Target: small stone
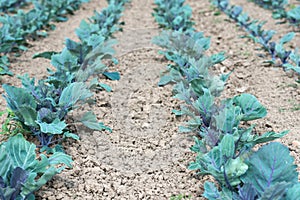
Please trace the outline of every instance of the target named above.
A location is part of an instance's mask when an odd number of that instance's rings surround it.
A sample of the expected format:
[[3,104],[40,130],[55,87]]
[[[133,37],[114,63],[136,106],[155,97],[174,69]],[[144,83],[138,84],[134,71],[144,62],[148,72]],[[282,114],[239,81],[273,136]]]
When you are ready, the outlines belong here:
[[237,88],[236,91],[240,93],[243,93],[247,91],[248,87],[240,87],[242,88]]
[[295,148],[299,149],[300,147],[300,142],[295,140],[295,141],[292,142],[292,146]]
[[151,125],[148,123],[143,123],[142,126],[142,128],[147,128],[145,129],[150,128]]

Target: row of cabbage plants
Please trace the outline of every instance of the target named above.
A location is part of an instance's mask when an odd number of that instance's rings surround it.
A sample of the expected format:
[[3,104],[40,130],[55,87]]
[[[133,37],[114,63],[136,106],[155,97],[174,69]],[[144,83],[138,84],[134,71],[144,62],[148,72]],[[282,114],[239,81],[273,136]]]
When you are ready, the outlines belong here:
[[300,56],[299,49],[297,48],[293,50],[287,50],[285,46],[294,38],[295,34],[294,32],[290,32],[285,35],[277,42],[272,41],[273,36],[276,32],[273,30],[263,30],[263,26],[266,22],[259,22],[261,21],[251,19],[247,13],[243,12],[243,8],[240,6],[230,5],[228,0],[212,0],[212,4],[218,8],[232,19],[248,33],[248,37],[254,41],[260,44],[265,51],[271,55],[271,60],[266,61],[276,65],[282,66],[286,70],[293,70],[299,77],[300,73]]
[[212,68],[226,58],[223,52],[208,56],[206,52],[210,47],[210,38],[204,36],[204,32],[196,32],[191,19],[191,7],[185,4],[184,0],[155,0],[156,7],[153,14],[160,26],[166,29],[158,36],[153,39],[153,43],[163,48],[159,53],[172,62],[167,68],[168,73],[161,77],[160,86],[170,83],[174,84],[174,97],[182,101],[181,109],[172,111],[178,116],[187,116],[189,120],[184,125],[179,127],[180,132],[196,132],[195,143],[190,149],[196,153],[196,160],[189,165],[189,170],[196,170],[199,175],[211,175],[216,182],[205,182],[203,196],[209,200],[222,199],[246,200],[263,199],[297,199],[300,195],[300,185],[294,159],[290,154],[288,147],[278,142],[270,142],[287,134],[288,130],[280,133],[270,132],[259,134],[254,129],[255,125],[250,125],[246,122],[263,118],[267,114],[267,110],[253,95],[245,93],[230,98],[222,99],[218,98],[223,90],[227,80],[230,74],[213,75]]
[[28,5],[33,1],[31,0],[2,0],[0,3],[0,12],[5,12],[3,13],[12,12],[16,12],[18,9]]
[[[272,15],[274,19],[284,19],[294,26],[299,26],[300,24],[300,6],[292,6],[290,5],[288,0],[251,0],[255,3],[261,7],[262,7],[265,9],[272,10]],[[292,7],[289,11],[287,7]]]
[[48,1],[40,0],[32,0],[33,7],[31,10],[27,11],[20,9],[14,14],[3,14],[0,18],[0,25],[1,23],[0,32],[0,75],[12,75],[12,73],[9,69],[10,61],[9,57],[14,55],[18,56],[22,51],[26,51],[28,46],[28,41],[35,40],[39,37],[47,37],[47,30],[54,30],[55,26],[52,22],[60,22],[67,21],[67,14],[73,14],[77,10],[78,10],[81,4],[90,0],[46,0]]
[[[93,101],[92,95],[95,90],[103,89],[110,90],[109,86],[98,82],[98,78],[91,78],[99,75],[116,80],[119,78],[119,74],[115,72],[108,72],[107,67],[103,62],[110,61],[115,61],[113,57],[114,51],[111,46],[116,43],[111,37],[114,32],[120,30],[123,23],[119,21],[125,4],[128,0],[108,0],[109,5],[99,13],[95,11],[94,16],[87,21],[83,20],[76,32],[79,42],[67,39],[65,48],[60,52],[45,52],[38,55],[40,57],[45,57],[51,59],[51,64],[55,67],[55,71],[48,69],[49,75],[47,78],[36,81],[27,75],[21,77],[23,87],[18,87],[7,85],[2,85],[6,92],[4,96],[11,111],[10,125],[14,127],[21,127],[17,130],[22,132],[8,139],[0,144],[0,198],[6,200],[35,199],[34,192],[49,181],[54,175],[61,172],[66,166],[71,167],[72,160],[70,156],[65,154],[62,145],[63,140],[67,138],[79,139],[78,135],[70,130],[73,125],[67,118],[69,113],[80,108],[85,107]],[[79,120],[82,124],[91,129],[96,130],[110,129],[98,121],[95,114],[90,111],[84,113]],[[38,140],[40,144],[36,145],[27,141],[22,134],[34,141]]]

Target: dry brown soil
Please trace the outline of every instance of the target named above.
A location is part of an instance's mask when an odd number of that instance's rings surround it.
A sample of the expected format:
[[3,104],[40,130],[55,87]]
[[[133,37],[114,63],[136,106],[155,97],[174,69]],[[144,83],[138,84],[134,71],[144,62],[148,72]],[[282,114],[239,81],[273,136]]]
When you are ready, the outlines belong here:
[[[133,0],[127,5],[122,19],[126,24],[123,31],[114,35],[119,43],[115,47],[119,63],[111,69],[121,72],[121,80],[117,82],[102,80],[113,88],[112,93],[100,92],[96,94],[97,104],[91,108],[97,115],[98,119],[113,129],[113,133],[103,132],[91,132],[81,127],[77,127],[81,140],[77,142],[71,141],[65,143],[67,153],[73,157],[73,167],[54,177],[52,181],[37,192],[37,199],[131,199],[168,199],[172,196],[180,194],[190,195],[192,199],[202,199],[203,183],[210,177],[197,177],[194,172],[188,171],[185,167],[193,160],[194,156],[188,148],[193,144],[192,135],[179,134],[177,128],[182,122],[171,114],[171,110],[179,105],[172,97],[172,85],[161,88],[157,87],[158,80],[167,63],[157,52],[159,48],[151,44],[151,39],[160,32],[151,14],[154,5],[152,0]],[[263,58],[264,52],[258,49],[258,45],[245,38],[240,38],[246,34],[223,14],[217,16],[207,0],[187,0],[193,9],[193,18],[196,23],[196,28],[212,38],[210,53],[223,51],[227,53],[228,59],[216,67],[216,73],[227,72],[234,69],[222,97],[230,97],[245,92],[254,94],[268,110],[268,115],[264,120],[256,121],[258,132],[290,130],[290,134],[281,140],[284,144],[288,145],[300,168],[299,158],[300,146],[300,85],[295,84],[294,74],[285,72],[280,68],[268,65],[262,62],[268,58]],[[92,0],[76,12],[75,16],[71,16],[68,22],[57,24],[57,29],[50,33],[49,37],[33,42],[31,48],[13,63],[12,70],[17,74],[27,73],[32,77],[41,78],[47,76],[46,68],[50,66],[49,62],[43,59],[31,60],[33,53],[52,50],[57,51],[62,50],[65,37],[76,39],[74,31],[82,19],[92,16],[94,9],[100,10],[107,5],[105,0]],[[262,20],[268,19],[270,22],[266,24],[266,28],[276,30],[280,36],[294,29],[286,25],[276,25],[270,17],[272,13],[264,10],[245,0],[231,1],[244,6],[246,11],[252,16]],[[4,77],[1,82],[20,86],[20,81],[13,77]],[[298,32],[292,47],[300,46]],[[1,97],[0,103],[5,109],[5,101]]]

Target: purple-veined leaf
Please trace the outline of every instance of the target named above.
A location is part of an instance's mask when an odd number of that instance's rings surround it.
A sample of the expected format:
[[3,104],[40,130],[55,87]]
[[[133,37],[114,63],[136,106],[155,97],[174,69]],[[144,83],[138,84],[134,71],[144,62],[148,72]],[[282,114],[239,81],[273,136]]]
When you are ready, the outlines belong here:
[[296,166],[294,163],[294,159],[290,156],[288,148],[281,144],[277,142],[273,142],[266,145],[262,147],[256,152],[255,152],[247,159],[246,163],[248,164],[249,168],[247,172],[241,179],[244,183],[252,184],[252,185],[260,195],[264,193],[267,189],[279,183],[285,182],[294,183],[298,183],[298,174],[296,170]]

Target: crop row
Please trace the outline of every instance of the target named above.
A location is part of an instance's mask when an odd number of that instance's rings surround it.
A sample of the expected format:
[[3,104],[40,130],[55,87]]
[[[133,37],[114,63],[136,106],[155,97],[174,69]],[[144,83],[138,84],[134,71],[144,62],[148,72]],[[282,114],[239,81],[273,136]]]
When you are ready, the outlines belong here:
[[286,70],[293,70],[299,77],[300,73],[300,53],[298,47],[294,50],[287,50],[284,45],[289,42],[294,38],[295,34],[294,32],[290,32],[284,36],[277,42],[272,41],[272,38],[276,32],[273,30],[263,30],[263,26],[265,22],[260,22],[256,20],[251,19],[248,14],[243,12],[242,6],[231,6],[228,0],[213,0],[212,4],[217,7],[223,12],[236,22],[240,26],[249,34],[248,36],[254,41],[260,44],[264,50],[270,54],[272,59],[267,62],[281,66]]
[[2,0],[0,3],[0,12],[15,12],[15,11],[23,6],[25,6],[29,4],[29,3],[33,1],[31,0]]
[[[289,149],[281,143],[273,142],[257,147],[256,145],[268,142],[286,135],[289,131],[284,131],[280,133],[270,132],[259,134],[254,131],[254,126],[243,123],[262,118],[268,113],[265,108],[253,95],[245,93],[226,99],[218,99],[230,74],[214,75],[211,69],[216,64],[221,62],[225,59],[224,52],[208,56],[206,52],[210,46],[210,39],[204,36],[203,32],[196,32],[191,19],[191,9],[188,5],[184,5],[184,0],[155,0],[156,7],[153,15],[160,26],[166,29],[158,36],[153,39],[153,43],[163,48],[159,53],[172,62],[167,68],[168,73],[161,77],[160,86],[170,83],[175,83],[173,91],[176,98],[182,101],[181,109],[172,111],[178,116],[186,115],[189,119],[184,126],[179,127],[180,132],[196,132],[195,143],[191,148],[197,155],[195,161],[189,164],[189,169],[196,170],[201,175],[212,175],[217,183],[205,182],[203,196],[209,200],[222,199],[248,200],[261,199],[297,199],[300,195],[300,185],[294,159],[290,155]],[[252,150],[256,146],[258,150]]]
[[288,1],[289,0],[253,0],[256,4],[266,9],[273,10],[272,15],[274,19],[286,19],[291,25],[295,26],[299,26],[300,24],[300,6],[297,6],[293,8],[288,11],[287,12],[286,7],[289,6]]
[[[49,75],[47,78],[36,81],[27,75],[20,77],[23,87],[18,87],[7,85],[2,85],[6,92],[4,96],[10,110],[10,117],[7,121],[7,127],[18,127],[18,129],[11,130],[7,133],[9,137],[8,141],[4,142],[0,145],[0,198],[4,200],[27,199],[34,199],[34,193],[56,174],[61,172],[65,166],[71,167],[72,160],[70,156],[66,155],[61,145],[63,140],[67,138],[72,138],[78,140],[79,136],[71,132],[72,123],[66,118],[70,112],[83,107],[93,102],[93,92],[97,90],[110,90],[109,86],[98,82],[97,78],[89,79],[95,75],[102,75],[114,80],[120,79],[118,72],[108,72],[107,67],[103,62],[110,61],[117,62],[113,57],[114,51],[111,46],[116,43],[111,37],[114,32],[120,30],[123,23],[119,21],[125,4],[128,0],[108,0],[109,4],[107,8],[103,9],[100,13],[96,12],[88,21],[83,20],[76,32],[79,42],[67,39],[65,48],[60,53],[45,52],[37,56],[51,59],[51,64],[55,67],[55,71],[48,69]],[[96,130],[111,130],[98,121],[95,114],[90,111],[84,113],[79,120],[82,124],[91,129]],[[32,138],[40,143],[38,146],[25,140],[21,133],[25,133],[27,138]],[[13,132],[19,133],[12,137]],[[36,154],[37,150],[41,153]]]
[[58,22],[62,22],[67,20],[66,14],[73,14],[74,11],[79,9],[80,5],[85,2],[88,2],[88,0],[52,0],[48,1],[36,0],[31,1],[35,7],[30,10],[26,11],[19,9],[16,14],[11,15],[7,13],[0,17],[0,22],[2,25],[0,28],[0,75],[12,75],[12,71],[9,71],[9,67],[10,63],[8,54],[16,53],[14,54],[18,56],[20,52],[27,50],[28,41],[35,40],[39,37],[43,37],[47,36],[46,30],[54,30],[55,28],[54,21]]

